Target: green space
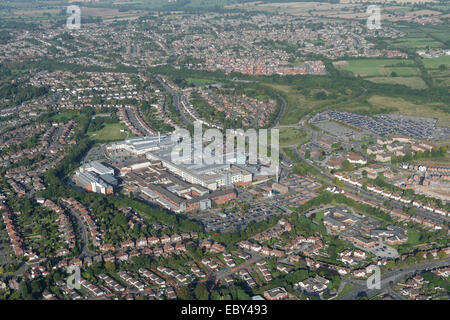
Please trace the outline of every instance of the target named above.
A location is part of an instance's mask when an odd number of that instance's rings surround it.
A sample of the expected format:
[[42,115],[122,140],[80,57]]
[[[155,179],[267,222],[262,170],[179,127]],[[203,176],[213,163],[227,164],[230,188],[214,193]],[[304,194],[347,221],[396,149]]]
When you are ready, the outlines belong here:
[[422,241],[420,241],[421,237],[421,232],[411,228],[407,228],[408,243],[407,241],[407,243],[414,246],[422,243]]
[[323,211],[319,211],[321,212],[316,213],[314,219],[314,221],[318,223],[320,225],[323,219],[324,215],[325,212]]
[[427,68],[438,68],[442,65],[445,65],[447,69],[450,69],[450,55],[446,55],[436,58],[427,58],[423,59],[424,66]]
[[448,125],[450,122],[450,113],[447,111],[445,111],[446,105],[443,103],[414,103],[407,100],[403,98],[399,98],[389,97],[381,95],[374,95],[368,99],[369,104],[375,107],[381,107],[388,106],[394,109],[398,113],[410,116],[419,116],[434,117],[439,119],[438,125]]
[[[111,141],[122,140],[126,138],[131,136],[125,124],[121,123],[110,123],[104,125],[104,127],[99,130],[91,132],[88,132],[89,137],[95,141],[102,141],[100,142]],[[120,131],[124,129],[124,132]]]
[[409,76],[418,75],[419,73],[418,69],[414,67],[414,63],[412,60],[392,59],[356,59],[352,60],[348,60],[346,65],[340,65],[336,67],[341,70],[351,71],[353,74],[363,76],[383,76],[391,75],[394,71],[400,76]]
[[367,78],[367,80],[375,83],[396,84],[401,85],[405,85],[414,89],[424,89],[428,88],[428,87],[421,77],[392,77],[388,76],[390,77],[373,77]]
[[187,78],[186,81],[188,84],[189,85],[198,85],[203,86],[212,84],[216,84],[217,82],[213,80],[200,78]]
[[442,43],[429,38],[401,38],[403,39],[397,41],[393,43],[394,46],[404,48],[423,48],[427,47],[434,48],[438,48],[442,46]]
[[429,25],[423,26],[415,24],[405,24],[401,23],[396,25],[396,28],[406,33],[405,37],[396,40],[390,41],[385,41],[391,45],[401,48],[410,49],[416,49],[429,47],[430,48],[443,48],[448,47],[448,41],[450,40],[450,36],[448,31],[448,24],[438,25]]
[[78,111],[72,110],[67,110],[67,111],[53,115],[51,118],[53,121],[60,122],[66,122],[71,120],[75,118],[73,117],[79,115]]
[[348,283],[346,283],[342,291],[338,294],[338,298],[339,297],[343,296],[351,292],[354,288],[354,286]]
[[307,133],[299,129],[293,128],[280,128],[279,131],[279,141],[281,146],[287,146],[297,144],[301,142],[307,135]]

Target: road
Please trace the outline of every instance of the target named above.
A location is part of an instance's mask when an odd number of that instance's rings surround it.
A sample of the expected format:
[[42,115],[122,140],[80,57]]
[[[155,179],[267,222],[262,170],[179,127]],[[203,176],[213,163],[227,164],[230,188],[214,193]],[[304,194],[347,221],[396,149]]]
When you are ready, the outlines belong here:
[[[350,190],[357,194],[361,197],[367,200],[374,201],[378,203],[383,204],[387,199],[390,203],[392,208],[401,211],[403,210],[404,204],[398,201],[392,199],[388,199],[379,195],[369,192],[363,189],[347,183],[345,183],[345,187]],[[319,174],[316,175],[315,178],[322,182],[331,183],[335,178],[334,176],[326,172],[309,160],[304,158],[304,156],[299,152],[297,147],[295,146],[291,146],[291,150],[295,152],[298,158],[304,163],[314,168]],[[436,223],[444,225],[445,223],[450,221],[450,217],[444,217],[436,214],[430,213],[422,209],[416,209],[416,213],[419,217],[428,219]],[[306,131],[310,133],[310,140],[313,141],[317,138],[317,132],[306,125],[307,117],[303,117],[297,125],[284,126],[280,126],[277,128],[287,127],[300,129]]]
[[425,271],[437,268],[449,266],[450,264],[450,258],[447,258],[441,261],[437,261],[424,264],[417,266],[417,265],[406,267],[408,268],[392,271],[387,273],[381,276],[381,282],[380,289],[367,289],[366,281],[360,280],[350,280],[348,279],[342,280],[353,285],[354,289],[350,292],[336,299],[341,300],[354,300],[358,296],[365,293],[367,297],[371,297],[379,294],[386,290],[388,293],[392,292],[391,283],[396,283],[404,279],[417,273],[421,273]]
[[74,218],[80,231],[82,250],[78,258],[82,259],[82,258],[95,256],[97,254],[89,250],[88,246],[89,242],[88,233],[86,226],[81,219],[81,217],[76,213],[72,211],[72,209],[65,207],[70,216]]
[[[349,293],[337,299],[346,300],[352,300],[364,292],[369,297],[376,295],[384,291],[391,294],[396,299],[404,299],[402,297],[391,289],[390,284],[398,282],[406,277],[425,270],[439,267],[448,266],[450,263],[450,258],[445,259],[447,260],[429,263],[419,266],[412,266],[405,269],[390,272],[382,276],[381,285],[381,289],[376,289],[368,290],[367,285],[365,281],[349,280],[345,279],[344,281],[353,285],[354,289]],[[312,162],[304,158],[302,154],[300,154],[296,146],[292,146],[291,148],[302,162],[314,168],[319,173],[314,177],[323,183],[324,180],[329,183],[334,180],[334,176],[324,171]],[[387,199],[380,196],[376,195],[355,186],[345,183],[346,188],[351,190],[358,194],[361,197],[381,204]],[[301,129],[310,133],[310,138],[313,142],[317,137],[317,132],[306,126],[306,117],[301,119],[297,125],[285,126],[278,126],[281,127],[288,127]],[[434,221],[442,223],[448,219],[419,210],[416,210],[418,215]],[[403,209],[403,204],[397,201],[389,199],[391,206],[396,209],[401,210]]]
[[172,96],[172,102],[174,106],[177,111],[177,113],[184,124],[188,126],[188,127],[192,125],[192,123],[186,118],[184,114],[180,108],[180,99],[178,93],[169,87],[161,78],[157,76],[156,80],[160,83],[164,90]]
[[277,97],[281,100],[281,107],[279,112],[274,122],[271,127],[272,128],[274,128],[278,126],[279,124],[279,122],[286,109],[286,102],[284,98],[280,96]]

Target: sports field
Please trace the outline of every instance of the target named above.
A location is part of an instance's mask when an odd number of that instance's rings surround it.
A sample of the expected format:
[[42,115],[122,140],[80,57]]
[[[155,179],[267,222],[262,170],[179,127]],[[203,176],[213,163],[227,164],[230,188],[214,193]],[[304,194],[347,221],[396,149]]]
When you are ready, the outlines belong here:
[[[88,132],[88,134],[91,138],[92,139],[96,141],[111,141],[122,140],[128,137],[129,135],[128,131],[126,127],[123,123],[114,123],[112,124],[107,124],[101,129],[97,131],[93,132]],[[121,130],[125,130],[122,133]]]

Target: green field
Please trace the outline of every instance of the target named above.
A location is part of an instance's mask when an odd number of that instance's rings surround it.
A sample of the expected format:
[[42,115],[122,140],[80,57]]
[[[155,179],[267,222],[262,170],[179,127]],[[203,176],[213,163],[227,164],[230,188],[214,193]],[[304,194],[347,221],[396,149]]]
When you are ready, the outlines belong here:
[[280,128],[279,131],[279,137],[280,145],[283,146],[287,146],[300,143],[306,136],[306,132],[303,131],[298,129],[292,128]]
[[411,76],[418,75],[419,73],[418,69],[414,67],[414,63],[410,60],[394,59],[356,59],[354,60],[349,60],[347,65],[341,65],[337,66],[338,69],[343,70],[350,71],[356,75],[359,75],[363,77],[370,76],[388,76],[394,71],[400,76]]
[[408,47],[419,48],[430,47],[435,48],[442,47],[442,43],[433,39],[427,38],[407,38],[393,42],[393,45],[397,47]]
[[408,242],[406,243],[413,245],[413,246],[417,245],[421,243],[420,240],[421,235],[420,231],[415,230],[410,228],[407,229]]
[[325,212],[323,211],[321,211],[315,214],[315,216],[314,221],[318,223],[316,224],[319,224],[319,226],[322,222],[324,215]]
[[446,65],[448,70],[449,68],[450,70],[450,55],[445,55],[447,56],[443,56],[436,58],[427,58],[423,59],[423,62],[426,68],[430,68],[434,69],[435,68],[439,68],[440,65]]
[[343,289],[338,296],[339,297],[346,295],[346,294],[351,292],[354,288],[354,286],[348,283],[346,284],[345,285]]
[[51,118],[52,120],[57,121],[67,121],[72,120],[75,116],[79,115],[79,112],[75,110],[67,110],[67,111],[53,115]]
[[379,107],[388,106],[394,109],[396,113],[412,116],[422,116],[433,117],[438,118],[438,125],[447,126],[450,122],[450,113],[441,110],[446,106],[442,103],[413,103],[404,99],[400,98],[396,98],[383,96],[379,95],[374,95],[367,100],[374,107]]
[[[110,141],[122,140],[128,137],[132,137],[127,128],[124,123],[115,123],[111,124],[107,124],[101,129],[97,131],[93,132],[88,132],[88,136],[95,141],[99,141],[103,142]],[[125,132],[121,132],[120,130],[125,130]]]
[[405,85],[415,89],[426,89],[427,87],[426,83],[424,82],[422,78],[418,77],[402,77],[398,76],[400,77],[370,77],[366,79],[371,82],[380,83],[397,84],[401,85]]
[[186,82],[190,85],[199,85],[203,86],[211,84],[217,84],[217,81],[208,79],[194,78],[186,78]]
[[400,30],[406,33],[406,37],[391,41],[387,41],[391,46],[398,47],[415,49],[428,47],[435,48],[442,48],[446,47],[446,42],[450,40],[450,36],[448,24],[436,25],[429,25],[423,26],[417,25],[415,26],[398,24],[400,25],[395,26]]

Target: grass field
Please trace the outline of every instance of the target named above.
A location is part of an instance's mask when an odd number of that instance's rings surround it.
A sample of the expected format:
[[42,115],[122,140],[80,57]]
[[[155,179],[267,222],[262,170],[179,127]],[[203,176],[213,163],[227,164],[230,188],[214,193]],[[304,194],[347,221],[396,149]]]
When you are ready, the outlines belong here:
[[397,47],[408,47],[421,48],[428,47],[437,48],[442,46],[442,43],[432,39],[428,38],[403,38],[399,40],[394,42],[393,41],[393,45]]
[[[131,133],[130,136],[126,127],[125,124],[121,123],[114,123],[112,124],[107,124],[101,129],[97,131],[93,132],[88,132],[88,135],[95,141],[102,141],[100,142],[111,141],[122,140],[128,137],[131,137]],[[125,130],[125,132],[121,132],[121,130]]]
[[72,110],[67,110],[67,111],[53,115],[51,119],[58,122],[61,121],[68,121],[72,119],[76,116],[79,115],[78,111]]
[[319,211],[321,212],[316,213],[314,219],[315,222],[320,225],[322,222],[324,215],[325,212],[323,211]]
[[190,85],[194,84],[195,85],[199,84],[199,85],[203,86],[211,84],[215,84],[218,82],[213,80],[208,79],[194,78],[186,78],[187,83]]
[[450,69],[450,55],[445,55],[447,56],[443,56],[436,58],[427,58],[423,59],[424,67],[432,69],[439,68],[440,64],[441,66],[442,64],[447,66],[447,69]]
[[343,296],[350,292],[354,289],[354,286],[350,284],[346,283],[343,289],[338,296],[338,297]]
[[290,86],[280,85],[271,85],[269,86],[284,93],[288,97],[286,98],[287,106],[286,110],[280,120],[280,125],[286,125],[295,124],[308,112],[309,108],[309,102],[307,98],[303,95]]
[[441,110],[436,107],[444,105],[442,104],[435,103],[423,104],[416,104],[405,100],[401,98],[395,98],[383,96],[375,95],[368,99],[368,101],[372,106],[379,107],[388,106],[396,109],[398,113],[405,115],[412,116],[419,116],[434,117],[439,119],[438,124],[441,125],[450,125],[450,113]]
[[437,77],[433,78],[435,85],[442,87],[450,88],[450,77]]
[[396,84],[408,86],[415,89],[426,89],[427,87],[426,83],[424,82],[422,78],[418,77],[370,77],[365,80],[371,81],[377,83],[383,83]]
[[338,69],[350,71],[356,75],[359,75],[363,77],[370,76],[388,76],[394,71],[400,76],[412,76],[419,75],[419,72],[417,68],[415,68],[413,63],[411,60],[393,59],[356,59],[347,61],[347,64],[337,66]]
[[420,239],[421,235],[420,231],[415,230],[410,228],[408,228],[407,231],[408,241],[407,243],[412,245],[414,246],[420,244]]
[[283,146],[287,146],[300,143],[306,136],[306,132],[303,131],[298,129],[292,128],[280,128],[279,131],[279,137],[280,145]]

